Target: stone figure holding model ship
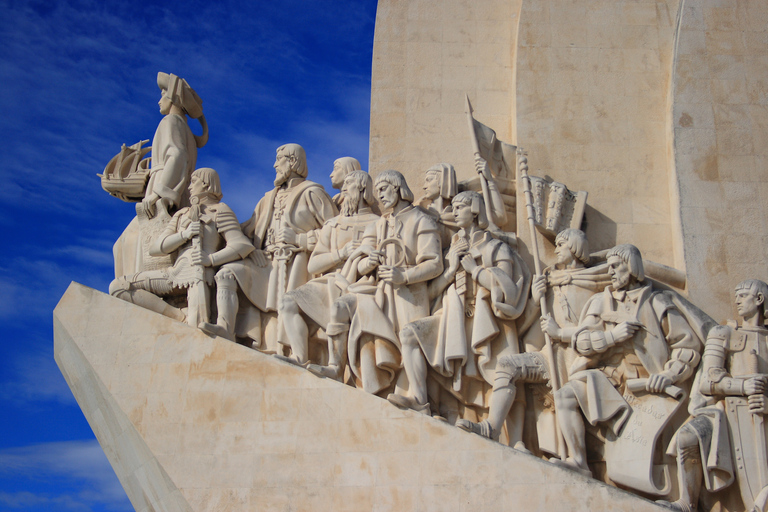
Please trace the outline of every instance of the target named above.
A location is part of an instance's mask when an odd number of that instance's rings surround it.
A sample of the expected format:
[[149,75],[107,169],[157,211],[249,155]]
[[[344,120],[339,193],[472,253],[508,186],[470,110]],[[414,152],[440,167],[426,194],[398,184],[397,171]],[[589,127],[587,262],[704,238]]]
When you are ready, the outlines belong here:
[[737,285],[735,291],[735,303],[741,323],[714,327],[707,337],[701,368],[694,384],[689,409],[693,417],[679,429],[667,453],[677,456],[680,497],[676,502],[662,502],[675,510],[687,512],[697,509],[703,479],[708,491],[717,492],[737,481],[744,510],[762,512],[768,508],[768,457],[765,415],[768,411],[768,400],[765,395],[768,383],[768,330],[765,326],[768,286],[762,281],[751,279]]
[[[209,321],[210,307],[210,288],[214,283],[214,270],[226,263],[244,258],[253,251],[253,246],[243,234],[235,215],[227,205],[220,202],[222,195],[218,175],[214,169],[205,168],[194,171],[189,187],[192,205],[181,209],[169,220],[164,231],[153,243],[149,250],[151,254],[175,254],[174,266],[164,269],[143,271],[115,279],[110,286],[110,294],[117,297],[186,322],[196,327]],[[187,315],[159,298],[171,295],[180,295],[187,294]]]

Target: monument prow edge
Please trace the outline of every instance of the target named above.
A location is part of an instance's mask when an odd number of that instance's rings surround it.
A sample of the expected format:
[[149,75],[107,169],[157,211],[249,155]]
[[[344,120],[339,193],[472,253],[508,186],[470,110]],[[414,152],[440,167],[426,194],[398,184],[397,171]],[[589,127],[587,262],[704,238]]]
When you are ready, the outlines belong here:
[[220,338],[212,338],[187,325],[73,282],[54,310],[54,357],[131,501],[137,511],[272,510],[440,510],[665,510],[652,502],[415,412],[402,410],[377,397]]

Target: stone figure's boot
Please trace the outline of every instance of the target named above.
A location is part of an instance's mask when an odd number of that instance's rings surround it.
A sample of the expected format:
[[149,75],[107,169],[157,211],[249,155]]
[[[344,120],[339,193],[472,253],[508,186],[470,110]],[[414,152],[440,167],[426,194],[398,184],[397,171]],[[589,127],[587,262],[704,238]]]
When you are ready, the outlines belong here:
[[391,393],[387,396],[387,400],[394,405],[404,409],[410,409],[428,416],[432,416],[429,402],[423,404],[419,403],[415,398],[407,396]]
[[387,396],[387,400],[394,405],[403,408],[411,409],[426,415],[431,415],[430,405],[428,401],[427,388],[427,364],[418,341],[417,337],[409,325],[400,331],[401,353],[405,375],[407,379],[410,396],[395,393],[391,393]]
[[[490,401],[489,412],[488,418],[479,423],[464,419],[457,420],[456,426],[462,429],[490,439],[498,441],[503,424],[515,401],[516,393],[516,386],[513,377],[515,372],[505,372],[497,368],[497,375]],[[517,449],[523,448],[519,451],[527,451],[524,446],[518,446],[512,445]]]
[[278,353],[274,355],[276,358],[295,365],[304,366],[308,365],[308,339],[309,337],[307,325],[300,313],[299,307],[295,300],[291,297],[290,292],[283,296],[280,306],[279,314],[281,317],[286,339],[290,344],[292,355],[286,356]]
[[110,295],[145,308],[173,319],[182,322],[186,322],[186,316],[183,311],[168,304],[161,298],[148,291],[133,287],[129,280],[124,277],[113,280],[109,288]]
[[347,345],[349,325],[344,323],[329,323],[326,330],[328,338],[329,352],[329,362],[327,366],[312,364],[307,365],[307,369],[318,376],[331,378],[340,382],[343,378],[347,355]]
[[698,437],[689,422],[681,428],[677,435],[677,455],[678,477],[680,496],[678,500],[671,502],[664,500],[657,500],[658,503],[680,512],[695,512],[703,476],[703,471]]
[[235,341],[235,320],[239,306],[239,302],[237,294],[237,283],[234,274],[226,269],[222,269],[215,276],[217,291],[216,297],[218,313],[217,324],[203,322],[198,325],[198,328],[210,335],[222,337],[231,341]]

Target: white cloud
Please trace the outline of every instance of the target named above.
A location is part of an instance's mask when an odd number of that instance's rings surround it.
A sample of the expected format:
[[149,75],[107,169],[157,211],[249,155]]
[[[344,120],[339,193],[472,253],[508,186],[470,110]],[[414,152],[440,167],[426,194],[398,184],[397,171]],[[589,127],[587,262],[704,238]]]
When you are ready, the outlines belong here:
[[0,477],[46,482],[46,492],[36,493],[28,491],[18,492],[0,492],[0,508],[24,510],[34,507],[48,506],[52,509],[72,511],[90,511],[95,508],[119,511],[132,509],[122,488],[98,443],[94,441],[72,441],[40,444],[0,450]]

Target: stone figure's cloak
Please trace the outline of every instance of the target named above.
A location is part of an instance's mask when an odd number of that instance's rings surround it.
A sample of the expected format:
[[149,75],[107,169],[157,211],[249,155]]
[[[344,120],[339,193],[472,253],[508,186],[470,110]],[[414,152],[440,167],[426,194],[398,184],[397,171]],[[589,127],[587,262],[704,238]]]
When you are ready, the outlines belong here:
[[[151,154],[151,172],[145,196],[149,196],[153,192],[157,193],[160,197],[168,199],[176,206],[185,206],[189,204],[188,187],[191,174],[195,169],[197,154],[196,142],[184,116],[169,113],[160,122],[153,138]],[[171,158],[177,159],[175,165],[168,165]]]

